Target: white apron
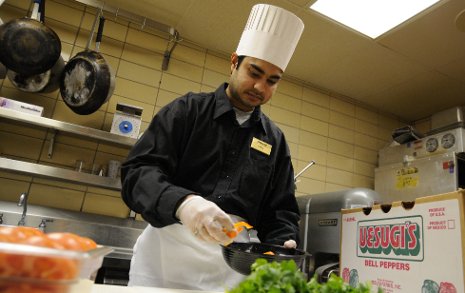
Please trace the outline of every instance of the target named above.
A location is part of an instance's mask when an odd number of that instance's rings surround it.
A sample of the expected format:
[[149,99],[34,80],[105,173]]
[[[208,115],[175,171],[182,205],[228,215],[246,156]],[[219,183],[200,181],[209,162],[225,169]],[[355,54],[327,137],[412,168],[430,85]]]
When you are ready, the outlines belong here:
[[[144,286],[210,291],[218,291],[222,292],[235,286],[246,277],[236,272],[229,267],[223,259],[221,245],[209,243],[198,239],[184,226],[179,224],[174,224],[162,228],[158,228],[148,225],[138,239],[134,247],[129,276],[129,286]],[[248,242],[247,233],[241,233],[234,241]],[[231,216],[235,222],[236,216]]]

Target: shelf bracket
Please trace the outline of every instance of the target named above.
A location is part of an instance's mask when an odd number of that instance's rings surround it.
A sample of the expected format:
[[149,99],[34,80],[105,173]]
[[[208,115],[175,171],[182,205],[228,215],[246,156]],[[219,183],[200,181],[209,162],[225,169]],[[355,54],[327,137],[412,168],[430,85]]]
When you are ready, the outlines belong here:
[[52,131],[52,137],[51,137],[48,149],[48,157],[50,160],[53,154],[53,151],[55,140],[56,135],[58,131],[54,129]]

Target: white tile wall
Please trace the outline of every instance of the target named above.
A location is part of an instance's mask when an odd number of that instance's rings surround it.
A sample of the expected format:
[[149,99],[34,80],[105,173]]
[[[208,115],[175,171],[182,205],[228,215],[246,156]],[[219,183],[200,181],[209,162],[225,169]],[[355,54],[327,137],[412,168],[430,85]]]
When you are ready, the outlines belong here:
[[[311,159],[318,163],[302,175],[297,185],[297,195],[326,192],[354,187],[364,187],[373,188],[374,169],[377,163],[377,150],[389,142],[392,129],[403,125],[397,119],[324,93],[307,85],[286,79],[285,74],[273,98],[261,108],[281,128],[288,140],[296,173],[305,167]],[[213,91],[223,82],[228,81],[230,70],[230,55],[211,51],[207,48],[201,48],[187,41],[174,49],[167,71],[162,71],[161,66],[167,43],[165,38],[148,31],[144,31],[123,21],[116,22],[108,17],[102,44],[102,52],[116,74],[116,86],[112,98],[96,112],[90,115],[82,116],[73,113],[63,102],[58,91],[47,94],[31,94],[20,92],[14,88],[8,80],[0,81],[0,95],[43,106],[46,117],[109,131],[117,101],[143,107],[142,132],[160,108],[179,96],[189,91]],[[0,121],[0,155],[69,168],[73,168],[76,158],[85,160],[87,170],[95,163],[103,166],[111,159],[124,160],[129,149],[91,142],[64,135],[56,138],[54,156],[50,159],[45,155],[51,135],[45,131]],[[0,200],[16,200],[21,191],[30,191],[32,203],[126,218],[128,211],[117,192],[43,180],[0,172]],[[66,60],[84,48],[95,11],[71,0],[49,0],[47,11],[49,22],[62,38],[63,56]],[[0,12],[0,16],[5,20],[16,18],[27,13],[30,1],[23,0],[19,1],[7,0]]]

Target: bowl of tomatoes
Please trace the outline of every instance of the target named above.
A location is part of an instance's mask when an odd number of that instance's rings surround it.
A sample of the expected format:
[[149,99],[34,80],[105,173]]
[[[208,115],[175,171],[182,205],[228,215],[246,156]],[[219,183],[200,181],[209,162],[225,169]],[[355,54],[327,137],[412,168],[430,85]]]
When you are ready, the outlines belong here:
[[103,257],[112,251],[111,248],[97,245],[93,240],[71,233],[52,233],[46,234],[35,228],[30,227],[0,226],[0,292],[10,293],[67,293],[73,284],[79,280],[92,278],[103,262]]

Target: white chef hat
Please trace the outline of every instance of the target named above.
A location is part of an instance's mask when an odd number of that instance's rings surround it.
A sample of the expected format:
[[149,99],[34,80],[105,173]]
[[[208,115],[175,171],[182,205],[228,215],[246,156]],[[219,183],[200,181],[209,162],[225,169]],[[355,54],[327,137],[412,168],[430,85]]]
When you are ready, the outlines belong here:
[[253,6],[236,51],[239,56],[244,55],[262,59],[275,65],[284,71],[286,68],[293,54],[304,28],[302,20],[292,13],[279,7],[266,4],[258,4]]

